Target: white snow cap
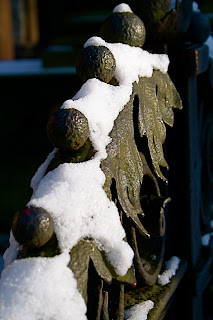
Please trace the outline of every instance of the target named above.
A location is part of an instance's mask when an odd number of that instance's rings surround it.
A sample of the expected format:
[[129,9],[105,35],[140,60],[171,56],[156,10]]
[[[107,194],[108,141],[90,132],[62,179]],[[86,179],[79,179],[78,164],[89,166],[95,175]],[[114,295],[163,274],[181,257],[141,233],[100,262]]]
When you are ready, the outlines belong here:
[[150,300],[148,300],[134,306],[129,309],[125,310],[125,314],[124,319],[127,320],[146,320],[149,312],[154,306],[154,302]]
[[136,81],[137,82],[139,81],[139,77],[151,77],[153,73],[153,70],[159,70],[163,73],[166,73],[168,71],[169,59],[166,54],[152,54],[147,51],[137,47],[130,46],[126,44],[120,43],[108,43],[101,38],[96,36],[88,39],[84,45],[84,48],[91,46],[104,46],[108,48],[112,53],[116,61],[116,65],[115,76],[118,81],[120,85],[123,84],[127,84],[132,87],[132,83]]
[[128,4],[124,3],[122,3],[118,5],[113,9],[113,13],[122,12],[120,13],[125,12],[131,12],[132,14],[132,11]]
[[2,272],[0,284],[0,308],[1,320],[38,320],[42,319],[49,320],[55,319],[66,320],[86,320],[86,306],[83,298],[77,289],[77,283],[71,270],[66,266],[69,262],[70,258],[68,252],[51,258],[41,258],[41,257],[16,260],[6,268]]
[[91,238],[97,241],[100,249],[105,251],[109,259],[119,274],[124,275],[131,266],[133,256],[133,252],[128,243],[123,240],[125,236],[125,232],[121,224],[118,212],[114,202],[110,201],[107,196],[102,187],[106,178],[100,167],[99,159],[96,158],[89,161],[77,164],[73,163],[66,163],[62,164],[54,170],[49,172],[42,180],[35,191],[28,205],[41,207],[50,212],[54,222],[55,230],[61,250],[69,250],[79,242],[83,238]]
[[89,46],[106,46],[106,44],[105,39],[104,41],[101,37],[95,36],[94,36],[90,38],[85,42],[84,47],[85,48]]
[[162,285],[163,286],[169,283],[171,278],[175,275],[177,270],[178,270],[180,261],[181,261],[178,257],[174,256],[171,259],[165,262],[166,268],[165,266],[165,271],[160,275],[158,275],[158,284]]

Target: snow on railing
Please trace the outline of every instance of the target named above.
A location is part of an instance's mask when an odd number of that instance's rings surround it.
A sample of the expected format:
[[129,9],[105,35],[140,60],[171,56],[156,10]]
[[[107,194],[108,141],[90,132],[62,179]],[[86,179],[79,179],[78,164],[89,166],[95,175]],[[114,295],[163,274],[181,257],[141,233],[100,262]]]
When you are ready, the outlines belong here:
[[[91,260],[103,284],[104,279],[108,285],[116,278],[122,290],[123,283],[133,286],[144,282],[150,285],[156,281],[163,262],[165,223],[164,210],[168,198],[161,195],[156,176],[166,181],[159,167],[168,167],[164,157],[162,145],[166,137],[165,123],[172,126],[174,119],[172,108],[181,108],[181,100],[167,73],[169,62],[167,54],[152,54],[142,49],[145,29],[141,20],[133,14],[128,5],[122,4],[114,9],[114,16],[125,17],[127,26],[132,21],[139,21],[136,38],[137,46],[126,43],[110,43],[99,37],[92,37],[85,44],[77,66],[78,74],[87,80],[73,98],[64,102],[61,108],[48,121],[48,135],[55,148],[40,167],[32,180],[33,195],[25,208],[16,214],[11,233],[10,246],[4,255],[5,265],[0,282],[2,319],[28,319],[32,320],[41,319],[86,319],[88,293],[87,286]],[[139,145],[142,137],[147,138],[153,169],[149,168],[146,157]],[[141,187],[147,188],[144,184],[145,177],[150,180],[152,195],[141,194]],[[102,308],[107,313],[108,294],[100,288],[99,297],[103,296],[104,302]],[[160,244],[154,252],[147,239],[155,237]],[[139,247],[137,238],[146,239],[141,242],[145,249]],[[140,273],[139,280],[135,276],[135,270]],[[96,65],[101,54],[102,61]],[[150,211],[152,203],[156,209]],[[136,139],[138,129],[140,135]],[[135,37],[134,32],[129,37]],[[153,306],[148,304],[148,310]]]

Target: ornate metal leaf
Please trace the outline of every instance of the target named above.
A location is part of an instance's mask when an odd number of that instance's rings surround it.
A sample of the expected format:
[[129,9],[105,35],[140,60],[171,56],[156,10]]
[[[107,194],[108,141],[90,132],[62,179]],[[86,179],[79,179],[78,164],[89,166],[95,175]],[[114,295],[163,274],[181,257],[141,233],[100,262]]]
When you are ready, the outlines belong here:
[[112,276],[103,259],[102,255],[100,251],[92,240],[81,240],[70,252],[70,262],[68,266],[72,270],[77,281],[78,288],[83,297],[87,302],[87,289],[88,277],[89,263],[91,259],[96,270],[98,275],[108,283],[110,283],[112,279]]
[[174,118],[172,107],[181,109],[182,106],[180,97],[175,88],[168,74],[164,74],[159,71],[154,71],[152,78],[140,78],[138,84],[134,84],[134,89],[138,96],[140,109],[139,116],[139,124],[143,118],[144,124],[139,126],[141,136],[146,135],[148,139],[148,145],[154,169],[158,177],[159,177],[166,181],[166,179],[163,175],[160,169],[160,166],[168,168],[168,165],[164,157],[163,146],[166,136],[166,130],[164,122],[170,126],[173,126]]
[[112,140],[107,149],[108,158],[102,162],[101,167],[105,174],[106,180],[104,188],[109,198],[111,199],[111,188],[113,179],[115,180],[118,199],[122,208],[125,213],[132,221],[143,236],[149,237],[149,235],[139,219],[138,214],[143,214],[140,201],[140,195],[141,187],[144,175],[144,169],[145,159],[142,159],[135,142],[134,122],[133,118],[134,98],[137,94],[139,101],[138,125],[141,136],[145,135],[148,139],[148,145],[154,169],[158,177],[166,180],[161,171],[160,166],[168,168],[167,162],[164,157],[163,146],[166,136],[166,130],[164,122],[171,126],[173,125],[174,117],[172,108],[182,108],[181,100],[168,74],[164,74],[159,71],[154,71],[152,78],[140,78],[138,83],[133,83],[133,93],[130,100],[121,112],[115,121],[113,129],[110,134]]
[[134,97],[133,94],[125,107],[120,113],[118,117],[115,121],[113,129],[110,134],[112,141],[107,147],[107,153],[108,155],[106,160],[102,161],[101,166],[106,178],[104,189],[111,200],[111,187],[113,179],[115,180],[116,184],[117,195],[122,208],[126,214],[133,222],[142,234],[149,238],[148,233],[143,226],[138,217],[138,214],[143,214],[140,202],[140,192],[143,176],[143,166],[140,155],[137,149],[134,138],[133,115],[133,101]]

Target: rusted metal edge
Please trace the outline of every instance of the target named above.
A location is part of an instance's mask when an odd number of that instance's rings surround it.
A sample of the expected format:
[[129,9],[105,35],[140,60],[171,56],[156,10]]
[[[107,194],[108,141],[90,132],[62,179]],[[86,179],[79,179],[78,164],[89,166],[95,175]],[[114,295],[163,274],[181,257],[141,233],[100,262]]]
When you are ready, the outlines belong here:
[[187,58],[186,56],[187,62],[187,70],[189,75],[192,76],[196,76],[200,74],[205,72],[208,69],[209,65],[209,51],[207,45],[201,44],[192,44],[188,46],[187,46],[186,50],[187,54]]

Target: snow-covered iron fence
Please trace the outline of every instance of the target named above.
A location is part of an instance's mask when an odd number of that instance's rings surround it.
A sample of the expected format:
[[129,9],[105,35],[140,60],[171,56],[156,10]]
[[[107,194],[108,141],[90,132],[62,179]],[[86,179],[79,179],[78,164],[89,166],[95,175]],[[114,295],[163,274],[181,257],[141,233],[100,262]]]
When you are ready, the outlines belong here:
[[[3,319],[57,319],[104,319],[162,319],[165,315],[175,295],[173,311],[177,319],[183,311],[178,308],[183,304],[185,314],[191,319],[202,319],[202,294],[211,276],[212,255],[211,246],[202,246],[202,233],[209,231],[212,201],[212,115],[207,97],[212,98],[212,87],[208,51],[205,45],[181,47],[183,40],[170,42],[175,33],[172,27],[166,35],[164,27],[173,26],[173,20],[181,11],[188,10],[189,0],[170,11],[158,31],[156,22],[152,34],[150,28],[147,33],[149,37],[146,42],[146,31],[143,21],[125,4],[117,5],[112,14],[105,22],[101,30],[101,37],[92,37],[85,44],[77,59],[76,66],[78,74],[84,83],[81,88],[72,99],[65,101],[61,108],[50,117],[47,126],[47,134],[54,148],[30,182],[34,193],[25,208],[16,213],[13,223],[9,249],[4,253],[5,265],[0,283]],[[200,89],[198,98],[197,83],[201,74],[208,84],[208,90]],[[168,41],[167,52],[171,60],[170,75],[168,74],[169,60],[165,50]],[[187,18],[184,22],[189,24],[191,12],[187,12]],[[182,111],[175,110],[175,123],[173,109],[182,109],[182,100],[184,107]],[[153,44],[159,54],[153,53]],[[201,144],[204,158],[201,162]],[[182,279],[182,292],[179,285]],[[169,129],[169,134],[166,140],[166,133]]]

